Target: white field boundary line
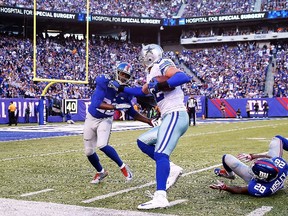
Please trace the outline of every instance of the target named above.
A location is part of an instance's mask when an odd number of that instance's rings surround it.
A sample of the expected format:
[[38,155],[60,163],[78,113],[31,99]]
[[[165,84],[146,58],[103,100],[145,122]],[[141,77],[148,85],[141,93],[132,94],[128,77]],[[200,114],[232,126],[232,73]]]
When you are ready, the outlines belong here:
[[[146,187],[156,184],[155,180],[150,182],[143,185],[133,187],[123,190],[119,190],[121,191],[114,192],[99,196],[90,199],[84,200],[83,199],[82,203],[90,203],[98,200],[105,199],[109,197],[112,197],[121,194],[136,190]],[[183,174],[182,175],[182,176],[186,176],[188,175],[197,173],[211,169],[212,169],[221,165],[223,164],[218,164],[216,165],[215,165],[198,170],[193,171]]]
[[245,216],[262,216],[272,210],[273,207],[271,206],[263,206],[260,208],[258,208],[251,212],[247,215]]
[[38,191],[22,194],[21,193],[20,197],[25,197],[34,195],[47,192],[53,191],[55,189],[46,189]]

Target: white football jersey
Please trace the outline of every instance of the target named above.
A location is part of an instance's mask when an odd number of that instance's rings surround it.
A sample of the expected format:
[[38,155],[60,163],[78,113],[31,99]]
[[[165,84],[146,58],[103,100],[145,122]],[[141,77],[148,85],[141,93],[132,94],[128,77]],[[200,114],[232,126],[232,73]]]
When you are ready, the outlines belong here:
[[[186,108],[184,102],[184,94],[181,88],[181,86],[177,86],[174,90],[170,91],[160,91],[158,92],[154,95],[161,113],[161,116],[174,111],[186,111]],[[175,65],[172,60],[168,59],[161,59],[155,63],[154,64],[151,69],[149,73],[147,73],[147,84],[151,81],[153,77],[165,75],[168,68]]]

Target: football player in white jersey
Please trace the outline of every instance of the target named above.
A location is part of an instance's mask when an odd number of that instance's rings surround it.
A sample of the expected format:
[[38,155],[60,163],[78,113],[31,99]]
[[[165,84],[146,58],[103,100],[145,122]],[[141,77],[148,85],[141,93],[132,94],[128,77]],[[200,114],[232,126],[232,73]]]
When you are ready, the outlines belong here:
[[[143,46],[141,52],[141,59],[146,69],[147,74],[146,83],[141,87],[127,87],[115,84],[115,86],[120,92],[124,92],[136,96],[144,96],[150,94],[154,95],[156,101],[161,113],[161,124],[144,133],[137,139],[137,143],[142,152],[146,154],[156,162],[156,192],[155,192],[152,200],[139,205],[137,209],[147,209],[164,208],[169,206],[169,203],[166,192],[168,188],[172,186],[183,172],[182,168],[170,162],[170,156],[177,144],[179,139],[186,131],[189,125],[189,119],[184,102],[184,94],[181,88],[181,85],[191,81],[191,78],[187,74],[176,67],[172,60],[163,58],[163,50],[159,45],[153,44],[148,44],[150,45]],[[157,81],[157,76],[166,76],[168,79],[162,82]]]
[[[271,195],[275,193],[284,187],[285,180],[287,179],[288,171],[288,165],[286,161],[282,158],[283,150],[288,151],[288,140],[280,135],[276,135],[278,136],[273,137],[269,145],[269,149],[267,154],[247,154],[243,153],[238,155],[237,158],[229,154],[226,154],[222,157],[223,169],[217,168],[213,172],[218,176],[226,178],[233,180],[236,174],[246,182],[246,186],[231,186],[219,181],[217,183],[210,185],[210,188],[215,189],[227,191],[231,193],[240,194],[246,194],[257,197],[266,197]],[[255,160],[251,167],[242,162],[249,162],[253,160]]]

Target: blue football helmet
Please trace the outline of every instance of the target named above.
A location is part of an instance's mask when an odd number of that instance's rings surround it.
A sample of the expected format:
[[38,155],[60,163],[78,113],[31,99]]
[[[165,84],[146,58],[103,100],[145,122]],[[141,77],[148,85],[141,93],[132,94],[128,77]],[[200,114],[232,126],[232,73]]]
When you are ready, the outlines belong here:
[[142,49],[140,55],[140,59],[145,67],[149,68],[153,66],[154,63],[162,58],[163,54],[163,50],[159,45],[155,44],[150,44],[146,45],[142,45]]
[[127,62],[123,62],[121,63],[117,66],[115,76],[115,80],[119,82],[120,85],[127,85],[131,77],[132,70],[132,66],[128,63]]
[[253,174],[255,179],[262,181],[269,182],[273,181],[278,176],[279,170],[275,163],[270,159],[266,159],[266,158],[264,159],[259,159],[255,161],[251,167],[252,174]]

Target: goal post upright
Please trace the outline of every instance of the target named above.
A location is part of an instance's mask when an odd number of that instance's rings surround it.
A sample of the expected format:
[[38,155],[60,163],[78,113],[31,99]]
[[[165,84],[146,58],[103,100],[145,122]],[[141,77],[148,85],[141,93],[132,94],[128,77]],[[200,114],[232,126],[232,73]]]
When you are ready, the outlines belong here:
[[87,0],[86,3],[86,72],[85,81],[88,85],[89,73],[89,29],[90,13],[90,0]]
[[86,66],[85,75],[85,80],[80,81],[78,80],[69,80],[55,79],[51,79],[41,78],[37,76],[37,0],[33,0],[33,81],[46,82],[48,82],[47,86],[43,89],[38,106],[39,118],[38,123],[39,121],[39,125],[45,125],[46,123],[45,95],[50,86],[56,83],[63,83],[84,84],[88,84],[89,82],[89,24],[90,0],[86,0],[86,45],[85,68]]

